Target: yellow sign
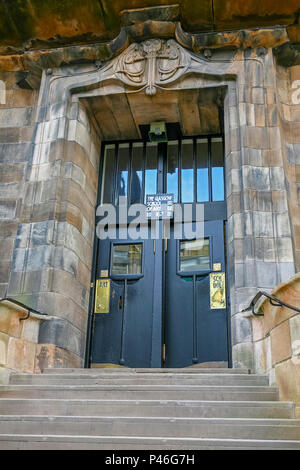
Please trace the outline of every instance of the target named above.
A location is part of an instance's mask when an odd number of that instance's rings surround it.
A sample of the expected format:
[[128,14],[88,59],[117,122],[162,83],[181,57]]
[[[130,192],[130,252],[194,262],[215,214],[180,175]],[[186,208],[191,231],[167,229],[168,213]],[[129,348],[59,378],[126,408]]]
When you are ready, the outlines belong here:
[[101,270],[100,273],[100,277],[103,278],[107,278],[108,276],[108,270]]
[[210,273],[210,308],[213,309],[219,309],[226,308],[226,302],[225,279],[225,273]]
[[96,283],[95,306],[94,313],[109,313],[110,299],[110,279],[97,279]]

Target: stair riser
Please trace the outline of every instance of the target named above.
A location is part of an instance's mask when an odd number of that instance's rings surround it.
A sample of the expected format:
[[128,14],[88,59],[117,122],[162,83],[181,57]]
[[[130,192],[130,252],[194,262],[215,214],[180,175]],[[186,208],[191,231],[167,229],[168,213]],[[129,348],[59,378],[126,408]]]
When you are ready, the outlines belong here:
[[277,392],[269,391],[262,392],[222,391],[223,390],[215,391],[209,390],[205,391],[173,390],[143,390],[139,391],[133,390],[62,390],[34,390],[26,389],[24,390],[14,390],[0,391],[0,398],[41,398],[45,399],[49,398],[54,399],[83,399],[88,397],[90,399],[109,399],[116,400],[120,399],[143,400],[188,400],[245,401],[274,401],[278,400]]
[[158,438],[155,443],[147,439],[143,441],[132,439],[128,442],[121,442],[117,437],[114,439],[110,438],[106,441],[103,437],[96,439],[92,442],[82,442],[82,440],[71,442],[60,437],[55,441],[45,438],[42,442],[42,438],[35,439],[28,437],[26,441],[26,437],[14,441],[10,437],[5,440],[4,436],[0,442],[0,450],[111,450],[148,450],[223,450],[278,450],[282,449],[289,450],[300,450],[300,443],[293,443],[281,441],[265,442],[249,442],[219,441],[208,442],[183,441],[177,440],[170,442]]
[[242,374],[249,375],[249,371],[247,369],[211,368],[183,368],[179,369],[161,368],[153,368],[149,369],[141,368],[136,369],[132,368],[128,369],[124,368],[88,368],[84,369],[74,368],[53,368],[49,369],[44,369],[43,375],[50,374],[92,374],[111,374],[109,373],[118,374],[127,374],[131,373],[142,374],[151,374],[155,373],[161,375],[172,373],[175,373],[176,375],[189,374],[230,374],[228,375]]
[[294,409],[292,405],[287,405],[279,403],[258,405],[250,403],[240,404],[217,403],[209,404],[204,402],[192,404],[183,402],[179,402],[172,404],[147,403],[149,404],[131,402],[127,403],[109,401],[104,403],[100,401],[98,402],[89,402],[85,400],[73,403],[67,400],[58,401],[24,400],[0,400],[0,414],[13,415],[50,415],[61,416],[65,415],[72,416],[121,416],[142,417],[146,416],[151,417],[180,417],[209,418],[213,417],[220,418],[247,418],[286,419],[294,417]]
[[161,436],[178,438],[183,437],[229,439],[266,439],[295,440],[299,439],[300,445],[300,426],[291,426],[269,425],[264,426],[246,425],[232,425],[220,424],[216,425],[207,423],[198,424],[164,423],[152,423],[146,420],[136,423],[121,422],[117,420],[99,423],[83,422],[63,423],[51,422],[47,421],[43,422],[31,422],[18,420],[14,422],[8,421],[0,421],[0,434],[37,434],[48,435],[107,436],[122,436],[159,437]]
[[40,384],[43,385],[47,384],[52,385],[102,385],[163,385],[190,385],[235,386],[267,386],[269,385],[267,377],[252,377],[247,375],[240,377],[223,376],[199,377],[195,378],[192,376],[186,377],[157,377],[153,378],[149,377],[124,377],[115,378],[104,376],[91,378],[87,376],[73,377],[69,377],[65,375],[60,375],[62,377],[37,375],[35,376],[12,376],[10,379],[10,384],[27,385],[31,384],[36,385]]

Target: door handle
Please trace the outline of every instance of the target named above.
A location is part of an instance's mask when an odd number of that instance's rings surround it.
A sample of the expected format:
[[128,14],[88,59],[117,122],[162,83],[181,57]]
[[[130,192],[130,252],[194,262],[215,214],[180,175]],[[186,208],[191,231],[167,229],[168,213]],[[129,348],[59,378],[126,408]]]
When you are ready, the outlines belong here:
[[122,309],[123,307],[123,299],[121,295],[119,298],[119,309]]

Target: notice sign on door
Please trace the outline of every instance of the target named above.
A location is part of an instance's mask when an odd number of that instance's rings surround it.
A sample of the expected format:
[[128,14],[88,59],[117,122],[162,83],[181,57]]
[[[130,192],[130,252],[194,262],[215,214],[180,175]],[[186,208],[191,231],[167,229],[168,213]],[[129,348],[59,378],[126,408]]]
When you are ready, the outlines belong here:
[[168,218],[173,218],[174,212],[174,194],[146,194],[146,198],[147,218],[159,219],[160,218],[164,219]]
[[96,282],[95,302],[95,306],[94,313],[109,313],[110,299],[110,279],[98,279]]
[[210,308],[213,309],[221,309],[226,308],[226,303],[225,280],[225,273],[210,273]]

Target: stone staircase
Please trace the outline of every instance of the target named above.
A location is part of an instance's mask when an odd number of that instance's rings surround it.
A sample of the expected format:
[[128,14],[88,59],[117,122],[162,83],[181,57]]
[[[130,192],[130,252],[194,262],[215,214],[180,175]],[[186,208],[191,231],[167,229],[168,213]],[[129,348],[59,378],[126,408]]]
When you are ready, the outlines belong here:
[[11,374],[9,384],[0,387],[0,449],[37,449],[98,449],[120,450],[159,449],[175,450],[218,449],[300,449],[300,419],[294,419],[294,403],[278,401],[278,388],[268,386],[268,377],[249,374],[247,370],[235,369],[204,369],[198,368],[176,369],[112,369],[47,369],[42,375],[22,374]]

